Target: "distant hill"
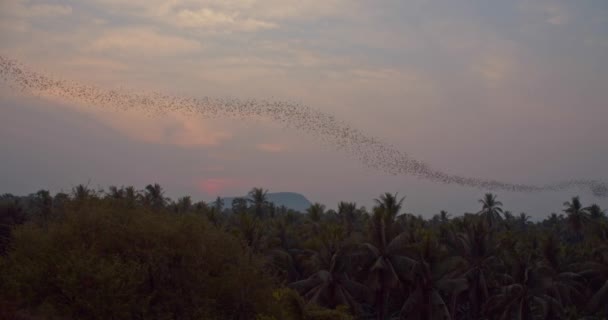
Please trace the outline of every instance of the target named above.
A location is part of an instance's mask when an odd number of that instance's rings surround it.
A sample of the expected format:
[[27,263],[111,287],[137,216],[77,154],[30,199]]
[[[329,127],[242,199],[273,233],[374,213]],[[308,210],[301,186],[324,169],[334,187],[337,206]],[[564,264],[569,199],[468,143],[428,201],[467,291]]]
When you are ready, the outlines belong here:
[[[268,201],[273,202],[277,206],[283,206],[297,211],[304,212],[311,206],[311,202],[304,196],[298,193],[290,192],[278,192],[276,193],[267,193]],[[227,197],[223,198],[225,208],[230,208],[232,201],[235,197]],[[242,196],[243,198],[247,198],[247,196]]]

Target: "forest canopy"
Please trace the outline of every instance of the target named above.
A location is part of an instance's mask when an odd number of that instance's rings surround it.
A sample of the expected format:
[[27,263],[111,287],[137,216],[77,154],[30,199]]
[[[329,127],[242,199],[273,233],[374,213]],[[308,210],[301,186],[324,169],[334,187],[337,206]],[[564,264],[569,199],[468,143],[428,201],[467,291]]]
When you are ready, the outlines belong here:
[[369,210],[350,202],[340,202],[335,211],[315,202],[303,213],[270,203],[265,188],[253,188],[247,197],[233,199],[228,205],[219,198],[213,202],[194,202],[186,195],[175,200],[168,198],[160,185],[152,183],[141,190],[130,187],[111,187],[106,190],[95,190],[83,185],[76,186],[70,193],[52,194],[44,189],[28,196],[0,195],[0,319],[421,319],[605,319],[608,315],[608,217],[598,205],[583,205],[578,197],[565,200],[562,213],[552,213],[539,221],[532,221],[527,214],[513,215],[491,192],[480,197],[478,212],[452,215],[443,210],[430,219],[404,212],[408,199],[397,194],[382,193]]

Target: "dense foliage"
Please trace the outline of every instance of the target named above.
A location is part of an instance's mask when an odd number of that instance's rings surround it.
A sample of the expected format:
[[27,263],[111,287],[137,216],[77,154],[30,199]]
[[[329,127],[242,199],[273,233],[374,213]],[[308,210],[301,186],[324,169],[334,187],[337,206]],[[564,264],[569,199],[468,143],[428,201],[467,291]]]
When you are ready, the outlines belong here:
[[446,319],[604,319],[608,317],[608,218],[598,205],[584,206],[576,196],[564,203],[563,214],[552,214],[542,221],[532,222],[527,214],[512,215],[492,193],[481,198],[479,213],[452,217],[445,210],[428,220],[401,211],[405,199],[389,193],[380,196],[370,211],[353,203],[340,202],[335,212],[316,202],[303,214],[267,201],[266,190],[254,187],[247,198],[237,198],[227,205],[219,198],[212,203],[194,202],[187,196],[173,201],[166,197],[162,188],[156,184],[142,189],[110,187],[106,192],[77,185],[70,194],[59,193],[54,196],[43,190],[25,197],[6,195],[0,196],[0,318],[13,319]]

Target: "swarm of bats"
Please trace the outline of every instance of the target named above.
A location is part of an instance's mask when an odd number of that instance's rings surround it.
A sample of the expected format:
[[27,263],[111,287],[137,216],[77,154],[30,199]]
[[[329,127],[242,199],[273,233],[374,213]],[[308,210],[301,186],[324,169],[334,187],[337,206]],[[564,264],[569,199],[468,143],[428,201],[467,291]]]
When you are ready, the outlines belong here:
[[207,118],[225,117],[242,119],[261,118],[268,118],[279,123],[288,128],[293,128],[314,136],[321,141],[361,161],[365,166],[396,175],[408,175],[444,184],[454,184],[488,190],[503,190],[519,192],[557,191],[572,188],[586,189],[597,197],[608,197],[608,185],[602,181],[577,179],[542,185],[516,184],[489,179],[466,177],[449,174],[430,167],[423,162],[412,158],[406,153],[372,136],[366,134],[329,114],[299,103],[271,100],[216,98],[205,97],[198,98],[174,96],[155,92],[140,93],[125,89],[115,90],[104,89],[71,81],[55,79],[27,69],[18,61],[0,56],[0,77],[12,87],[30,94],[43,94],[62,98],[74,102],[102,108],[111,108],[115,110],[135,110],[145,114],[155,114],[178,113],[197,114]]

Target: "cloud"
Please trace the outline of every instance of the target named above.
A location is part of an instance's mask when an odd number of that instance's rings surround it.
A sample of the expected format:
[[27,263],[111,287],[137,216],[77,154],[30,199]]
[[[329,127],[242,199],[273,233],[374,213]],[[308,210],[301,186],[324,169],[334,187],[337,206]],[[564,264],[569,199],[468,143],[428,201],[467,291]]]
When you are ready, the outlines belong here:
[[159,116],[152,116],[143,114],[139,111],[122,111],[118,112],[63,99],[55,96],[42,94],[41,96],[62,106],[93,115],[96,119],[110,128],[124,135],[130,139],[152,144],[171,145],[186,148],[206,148],[218,146],[232,138],[233,134],[226,131],[217,122],[211,122],[196,116],[177,113],[170,113]]
[[134,139],[150,143],[174,145],[191,148],[196,147],[210,147],[217,146],[232,137],[230,133],[214,127],[209,123],[205,123],[202,119],[194,117],[176,114],[167,114],[161,118],[143,117],[141,114],[131,113],[121,114],[118,117],[114,114],[107,116],[105,121],[111,126],[121,132]]
[[95,0],[101,10],[109,11],[162,23],[183,28],[197,29],[203,32],[252,32],[269,29],[277,28],[284,22],[296,20],[312,20],[325,16],[344,14],[350,6],[346,0],[310,0],[306,1],[286,0],[208,0],[203,2],[192,0],[174,0],[170,1],[154,0],[145,1],[139,0],[133,0],[126,3],[120,0]]
[[198,10],[183,10],[177,13],[174,22],[177,26],[189,28],[204,28],[208,30],[229,31],[238,31],[251,32],[266,29],[270,29],[278,27],[278,25],[274,23],[257,19],[240,17],[239,13],[226,13],[215,11],[207,8],[203,8]]
[[223,192],[230,188],[242,185],[242,181],[231,178],[207,178],[199,182],[198,185],[199,190],[210,196],[219,196]]
[[275,153],[284,150],[284,146],[280,144],[268,143],[263,143],[255,145],[256,149],[261,151]]
[[116,71],[124,71],[129,69],[128,65],[119,61],[108,59],[95,58],[85,57],[77,57],[66,62],[66,64],[75,67],[83,67],[97,69],[102,69]]
[[121,54],[125,53],[138,55],[140,54],[145,55],[168,56],[184,54],[200,51],[202,47],[199,42],[182,37],[162,34],[150,29],[142,28],[128,28],[124,29],[114,29],[106,32],[92,42],[86,49],[88,51],[110,53],[117,52]]
[[64,16],[72,14],[72,7],[68,5],[48,4],[30,4],[22,0],[8,0],[2,3],[0,7],[2,10],[2,16],[8,16],[24,18],[31,18],[54,17]]
[[27,7],[26,16],[31,17],[52,17],[63,16],[72,14],[72,6],[62,5],[38,4],[36,5],[31,5]]

